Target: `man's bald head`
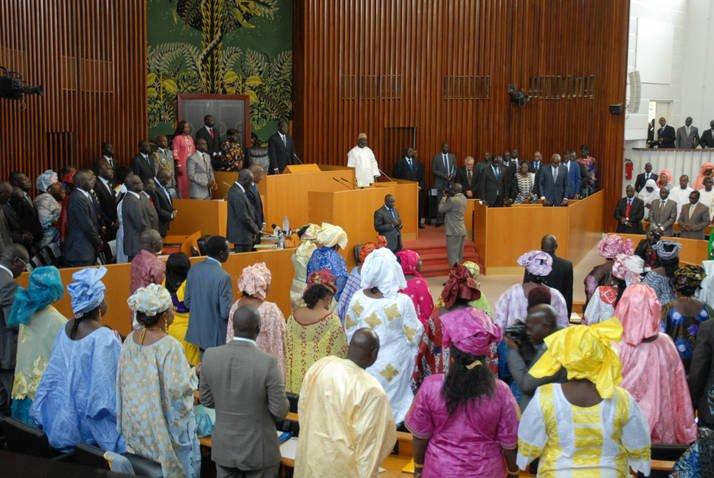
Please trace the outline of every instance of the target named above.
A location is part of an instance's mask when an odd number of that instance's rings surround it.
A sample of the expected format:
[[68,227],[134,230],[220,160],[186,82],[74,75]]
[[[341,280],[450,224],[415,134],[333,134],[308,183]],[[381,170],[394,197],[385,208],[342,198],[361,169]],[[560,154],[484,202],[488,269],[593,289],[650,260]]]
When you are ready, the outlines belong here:
[[556,331],[557,327],[557,323],[556,319],[557,315],[555,310],[551,305],[545,304],[541,304],[529,308],[526,320],[526,331],[530,339],[533,344],[538,344],[542,343],[544,338]]
[[1,264],[12,272],[14,278],[17,278],[21,273],[25,271],[29,260],[29,254],[26,248],[20,244],[14,243],[4,249],[0,255],[0,264]]
[[556,237],[551,234],[543,236],[541,243],[541,251],[549,253],[555,253],[558,246]]
[[253,176],[253,182],[258,183],[263,179],[265,175],[265,171],[263,167],[257,164],[250,166],[250,171],[252,172]]
[[163,247],[163,242],[161,236],[159,232],[153,229],[147,229],[141,233],[140,238],[141,248],[155,254],[160,253]]
[[260,316],[255,308],[248,306],[241,306],[236,309],[232,319],[233,320],[234,336],[254,340],[258,337],[260,330]]
[[347,358],[365,370],[376,361],[380,346],[378,335],[370,328],[361,328],[355,332],[350,342],[347,355]]

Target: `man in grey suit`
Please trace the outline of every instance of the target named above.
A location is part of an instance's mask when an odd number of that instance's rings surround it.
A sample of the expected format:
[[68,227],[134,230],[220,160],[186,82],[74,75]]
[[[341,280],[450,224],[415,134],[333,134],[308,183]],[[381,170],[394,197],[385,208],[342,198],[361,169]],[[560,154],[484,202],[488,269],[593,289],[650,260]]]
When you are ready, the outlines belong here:
[[10,416],[10,400],[14,377],[18,332],[18,326],[7,327],[7,323],[14,300],[17,287],[15,280],[26,268],[29,261],[29,255],[25,247],[19,244],[14,244],[2,250],[0,257],[0,415]]
[[699,239],[703,240],[705,237],[705,230],[710,223],[709,208],[699,202],[700,195],[699,191],[692,191],[689,196],[689,203],[682,206],[681,212],[678,220],[681,230],[680,237],[690,239]]
[[[433,186],[438,192],[439,197],[446,189],[448,189],[456,174],[456,156],[449,152],[449,145],[446,143],[442,143],[441,152],[437,154],[433,157],[431,166],[434,179]],[[436,225],[439,226],[444,222],[442,214],[437,219]]]
[[463,251],[466,234],[466,230],[464,220],[464,215],[467,203],[467,199],[462,193],[462,185],[457,183],[452,186],[452,192],[446,191],[440,202],[438,207],[439,213],[444,215],[445,219],[445,230],[446,236],[447,254],[450,266],[463,261]]
[[[95,186],[96,177],[91,170],[79,170],[74,177],[75,188],[71,194],[67,208],[67,232],[63,247],[63,254],[64,264],[69,267],[80,266],[87,266],[96,264],[98,253],[101,249],[102,241],[99,232],[98,211],[94,204],[91,192]],[[137,181],[141,182],[137,175]]]
[[148,207],[144,196],[143,183],[140,177],[134,174],[129,174],[125,180],[125,184],[127,192],[122,201],[122,224],[124,232],[123,246],[125,254],[130,262],[139,251],[141,246],[140,236],[146,229],[152,229],[152,220],[148,213]]
[[187,161],[187,173],[190,184],[190,198],[195,199],[211,199],[213,190],[216,189],[216,184],[210,156],[207,152],[207,144],[205,138],[198,139],[196,147],[197,151],[190,156]]
[[216,464],[217,478],[276,478],[278,473],[281,457],[275,422],[285,417],[289,410],[289,403],[285,394],[284,383],[276,358],[260,350],[255,343],[260,330],[260,316],[254,308],[242,305],[235,312],[232,319],[235,336],[229,343],[206,351],[203,357],[201,371],[200,397],[202,405],[216,410],[216,419],[212,439],[212,459]]
[[677,205],[675,201],[668,199],[669,191],[668,187],[662,187],[659,192],[660,199],[652,201],[650,206],[649,223],[649,229],[658,233],[663,237],[673,235],[672,228],[677,219],[676,210],[677,212]]
[[402,239],[401,235],[402,225],[401,217],[395,207],[396,203],[396,198],[391,194],[385,195],[384,205],[374,212],[374,227],[377,233],[384,236],[387,241],[387,246],[391,251],[395,253],[402,249]]
[[198,346],[201,351],[222,345],[226,343],[227,324],[230,308],[233,302],[233,294],[231,278],[222,268],[221,264],[229,258],[228,243],[223,236],[211,236],[206,243],[207,260],[191,266],[187,277],[184,302],[187,308],[192,311],[185,337],[186,341]]
[[685,118],[685,125],[677,129],[676,136],[676,147],[682,149],[694,149],[699,145],[700,139],[697,126],[692,126],[693,119],[690,117]]
[[247,194],[253,182],[253,173],[248,169],[242,169],[238,174],[237,180],[231,187],[228,192],[227,199],[228,203],[227,236],[228,240],[235,245],[234,252],[248,252],[252,251],[254,246],[259,239],[261,227],[257,224],[255,209]]

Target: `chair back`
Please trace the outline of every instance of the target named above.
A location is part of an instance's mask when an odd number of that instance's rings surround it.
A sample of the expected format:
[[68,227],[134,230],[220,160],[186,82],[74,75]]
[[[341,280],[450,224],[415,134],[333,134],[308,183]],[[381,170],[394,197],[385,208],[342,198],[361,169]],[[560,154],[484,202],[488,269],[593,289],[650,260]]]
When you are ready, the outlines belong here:
[[180,251],[187,255],[189,257],[196,256],[200,255],[200,251],[199,247],[198,242],[202,235],[202,231],[197,231],[192,234],[185,239],[181,244]]
[[[75,446],[74,459],[75,463],[98,469],[110,470],[110,466],[105,457],[104,451],[97,447],[84,444]],[[150,478],[163,478],[162,469],[160,463],[152,460],[132,453],[127,452],[122,454],[130,463],[135,476]]]
[[1,425],[6,441],[6,446],[8,451],[44,458],[53,458],[62,454],[50,446],[46,435],[40,429],[26,425],[20,421],[10,417],[5,417],[2,421]]

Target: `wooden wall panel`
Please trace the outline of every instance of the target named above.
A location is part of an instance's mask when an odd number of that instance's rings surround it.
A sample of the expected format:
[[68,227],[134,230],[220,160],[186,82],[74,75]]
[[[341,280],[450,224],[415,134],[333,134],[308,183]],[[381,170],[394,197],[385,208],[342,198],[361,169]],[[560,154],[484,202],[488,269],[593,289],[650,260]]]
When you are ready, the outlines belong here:
[[[445,140],[461,161],[468,155],[482,157],[485,152],[500,153],[507,149],[518,148],[523,158],[530,158],[537,149],[548,159],[551,154],[589,144],[594,155],[599,159],[606,193],[605,215],[608,219],[620,192],[623,151],[624,116],[611,116],[607,105],[625,101],[629,0],[317,0],[296,0],[294,37],[294,123],[296,145],[301,158],[309,162],[345,164],[347,151],[355,144],[358,132],[365,131],[383,169],[390,172],[397,157],[385,157],[385,149],[393,150],[387,132],[396,127],[416,127],[416,147],[426,166]],[[549,75],[595,77],[593,97],[565,99],[533,99],[524,109],[510,104],[506,88],[509,82],[528,90],[530,78]],[[343,76],[399,76],[399,97],[371,95],[358,99],[343,99],[340,86]],[[490,91],[487,99],[452,99],[444,97],[444,77],[489,76]]]
[[112,141],[118,161],[126,164],[135,153],[137,142],[147,134],[145,85],[146,71],[146,8],[144,0],[4,0],[0,5],[0,65],[19,72],[28,84],[42,84],[45,90],[44,97],[30,96],[23,101],[0,100],[0,179],[5,180],[11,170],[21,170],[34,178],[47,167],[58,171],[67,164],[89,166],[100,154],[102,141]]

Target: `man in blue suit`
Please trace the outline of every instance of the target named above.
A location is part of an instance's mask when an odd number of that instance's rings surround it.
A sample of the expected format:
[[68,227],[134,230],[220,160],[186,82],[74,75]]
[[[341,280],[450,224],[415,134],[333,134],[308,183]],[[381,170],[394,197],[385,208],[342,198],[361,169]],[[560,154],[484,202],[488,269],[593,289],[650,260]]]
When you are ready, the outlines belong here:
[[561,156],[558,154],[553,154],[549,165],[543,166],[540,172],[539,179],[539,190],[541,197],[544,201],[544,205],[549,206],[557,206],[565,204],[567,201],[565,197],[567,185],[567,170],[561,163]]
[[566,199],[578,199],[580,194],[581,182],[581,171],[580,166],[576,161],[576,156],[574,151],[569,151],[564,155],[564,159],[562,166],[566,168],[567,174]]

